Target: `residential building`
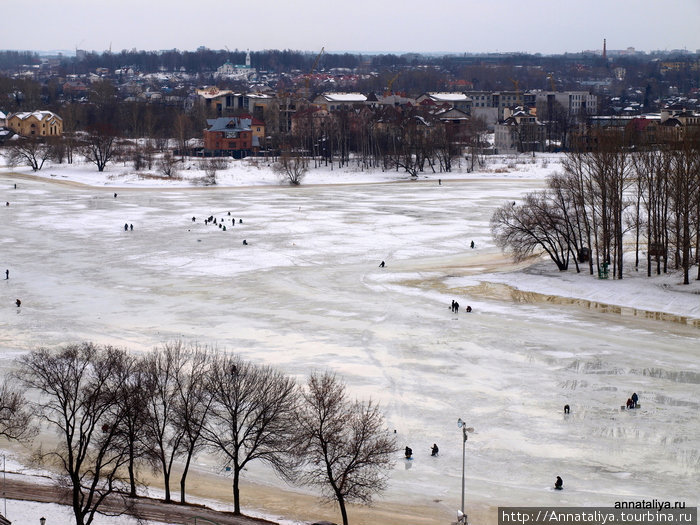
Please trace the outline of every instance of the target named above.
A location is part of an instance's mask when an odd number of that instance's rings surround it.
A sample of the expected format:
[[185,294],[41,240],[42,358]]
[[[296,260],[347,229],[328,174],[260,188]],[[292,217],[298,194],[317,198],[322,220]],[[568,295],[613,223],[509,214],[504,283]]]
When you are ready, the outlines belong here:
[[220,116],[231,115],[238,113],[248,113],[254,116],[260,120],[264,120],[265,109],[276,99],[273,95],[258,93],[235,93],[230,90],[221,90],[213,86],[197,90],[196,93],[205,104],[206,107],[211,108]]
[[35,111],[33,112],[24,112],[11,114],[7,119],[7,126],[19,135],[27,137],[47,137],[62,136],[63,124],[62,118],[50,111]]
[[506,152],[528,152],[543,151],[546,137],[545,126],[537,120],[537,118],[525,108],[521,107],[517,107],[513,110],[506,108],[505,113],[505,119],[495,126],[495,147],[499,153]]
[[591,94],[587,91],[567,91],[563,92],[547,91],[537,92],[535,103],[539,113],[546,111],[550,114],[554,113],[553,109],[555,104],[558,104],[571,115],[596,115],[598,108],[598,100],[596,95]]
[[367,97],[360,93],[324,93],[315,98],[312,103],[329,111],[339,110],[344,107],[352,107],[358,105],[365,105],[367,102]]
[[419,96],[415,101],[419,104],[429,100],[438,106],[446,105],[464,112],[469,113],[472,106],[472,99],[464,93],[454,92],[449,93],[425,93]]
[[255,148],[259,147],[259,141],[253,139],[253,133],[251,127],[251,119],[235,117],[223,117],[225,118],[209,119],[207,121],[209,128],[204,131],[204,151],[205,155],[217,156],[232,156],[236,158],[242,158],[248,156]]

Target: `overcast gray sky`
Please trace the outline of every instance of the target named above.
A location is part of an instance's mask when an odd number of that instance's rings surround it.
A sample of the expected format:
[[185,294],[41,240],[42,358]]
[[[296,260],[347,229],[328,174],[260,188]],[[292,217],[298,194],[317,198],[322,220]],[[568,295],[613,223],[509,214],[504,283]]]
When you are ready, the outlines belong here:
[[700,49],[700,0],[391,0],[285,0],[251,1],[143,0],[40,0],[29,3],[15,0],[0,0],[1,21],[0,49],[71,50],[77,48],[102,51],[111,47],[113,51],[132,48],[151,50],[169,49],[192,50],[201,45],[214,49],[285,49],[318,51],[323,45],[327,52],[351,51],[372,52],[502,52],[517,51],[546,54],[601,49],[603,38],[607,38],[608,50],[634,47],[639,50]]

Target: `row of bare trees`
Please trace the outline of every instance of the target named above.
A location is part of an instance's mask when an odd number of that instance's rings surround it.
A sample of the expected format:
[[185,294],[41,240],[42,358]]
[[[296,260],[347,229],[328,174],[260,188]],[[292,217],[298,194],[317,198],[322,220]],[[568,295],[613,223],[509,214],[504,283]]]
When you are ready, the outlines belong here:
[[341,168],[353,161],[362,169],[402,170],[414,177],[427,169],[433,173],[452,171],[453,163],[467,146],[478,157],[478,148],[483,148],[486,125],[477,118],[457,126],[443,122],[432,113],[422,108],[385,108],[377,109],[363,107],[359,108],[343,108],[330,112],[309,108],[301,111],[297,117],[292,132],[279,137],[280,150],[292,152],[301,152],[310,159],[308,164],[332,166],[335,162]]
[[45,465],[57,468],[71,501],[77,525],[90,525],[107,497],[122,497],[127,512],[139,488],[139,473],[148,468],[162,475],[166,502],[172,502],[171,482],[176,468],[179,474],[180,503],[186,502],[186,481],[194,456],[205,450],[222,459],[222,471],[232,471],[235,515],[241,513],[239,485],[241,476],[250,462],[261,461],[273,467],[285,480],[318,486],[324,495],[338,502],[344,525],[348,523],[346,502],[370,502],[373,495],[384,488],[396,445],[376,404],[350,400],[342,381],[332,373],[314,373],[303,387],[275,368],[246,361],[240,355],[215,351],[208,347],[175,341],[140,356],[112,347],[85,343],[69,345],[54,351],[43,347],[20,358],[15,376],[21,386],[0,388],[0,436],[23,440],[36,434],[38,426],[31,422],[37,418],[59,435],[54,449],[36,452]]
[[572,259],[580,272],[579,262],[587,263],[590,273],[604,271],[610,266],[614,277],[623,279],[624,252],[635,252],[635,270],[640,266],[640,252],[646,252],[647,274],[667,272],[670,266],[683,272],[685,285],[689,283],[690,267],[697,263],[700,249],[700,136],[688,133],[650,148],[638,149],[630,148],[623,135],[616,132],[601,131],[593,135],[585,148],[568,153],[563,164],[564,172],[550,177],[545,190],[527,194],[520,205],[508,203],[499,208],[492,217],[491,226],[496,243],[519,261],[541,251],[545,251],[561,271],[567,270]]

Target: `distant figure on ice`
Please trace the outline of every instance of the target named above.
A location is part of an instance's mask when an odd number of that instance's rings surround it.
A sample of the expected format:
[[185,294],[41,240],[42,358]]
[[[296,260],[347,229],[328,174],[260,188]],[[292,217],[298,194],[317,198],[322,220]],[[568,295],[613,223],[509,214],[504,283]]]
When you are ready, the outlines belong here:
[[9,206],[11,204],[8,202],[6,202],[6,206]]
[[455,301],[454,306],[454,313],[458,313],[459,307],[459,303]]
[[128,225],[126,222],[124,226],[124,231],[128,231]]
[[10,279],[9,278],[9,269],[6,269],[6,280]]
[[130,224],[130,230],[133,231],[133,224]]
[[452,300],[451,305],[451,311],[454,312],[455,310],[455,300]]
[[631,398],[628,398],[627,402],[626,403],[626,408],[629,409],[634,408],[634,403]]
[[470,245],[472,249],[475,247],[475,244],[473,240],[472,240]]
[[115,200],[117,198],[117,194],[115,191],[114,196]]
[[408,459],[412,459],[412,450],[410,447],[406,446],[405,449],[405,458]]
[[239,224],[243,223],[242,222],[242,219],[239,219]]
[[192,218],[192,222],[195,222],[196,221],[196,217],[194,215]]
[[556,479],[554,488],[557,490],[562,490],[563,488],[563,481],[561,477],[557,476]]
[[570,412],[570,406],[567,404],[565,404],[564,407],[564,412],[565,414],[569,414]]
[[635,393],[633,393],[631,399],[633,403],[633,408],[637,408],[638,400],[639,399],[637,394]]
[[439,185],[441,185],[441,179],[438,179]]
[[433,444],[432,448],[431,446],[431,456],[437,456],[439,452],[439,449],[437,445],[436,444]]
[[228,210],[228,216],[232,215],[231,214],[230,210],[229,212]]
[[16,306],[19,307],[21,306],[21,301],[20,299],[16,299]]
[[244,239],[243,241],[243,245],[248,245],[247,240]]
[[385,261],[381,261],[381,264],[380,262],[379,267],[384,268],[385,266]]
[[466,308],[466,312],[470,313],[472,310],[471,306],[468,305]]

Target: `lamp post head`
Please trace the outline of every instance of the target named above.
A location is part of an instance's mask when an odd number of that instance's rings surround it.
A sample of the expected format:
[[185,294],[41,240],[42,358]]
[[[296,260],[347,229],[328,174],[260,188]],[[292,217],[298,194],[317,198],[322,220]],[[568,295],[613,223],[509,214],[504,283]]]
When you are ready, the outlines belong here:
[[457,422],[458,428],[462,428],[463,436],[463,441],[467,441],[467,433],[473,433],[475,428],[471,427],[466,427],[466,424],[460,417]]
[[46,519],[45,517],[41,517],[40,520],[40,525],[45,525]]

